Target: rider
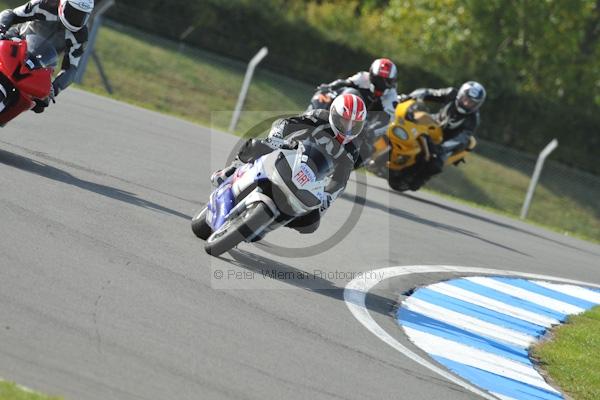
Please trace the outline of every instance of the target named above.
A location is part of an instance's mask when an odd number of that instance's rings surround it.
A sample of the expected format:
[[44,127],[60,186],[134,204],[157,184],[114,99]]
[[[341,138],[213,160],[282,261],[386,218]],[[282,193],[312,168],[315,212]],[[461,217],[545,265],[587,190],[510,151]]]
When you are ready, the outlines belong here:
[[358,151],[352,142],[362,131],[367,117],[366,105],[361,98],[353,94],[344,94],[337,97],[333,102],[329,110],[313,110],[298,116],[278,120],[274,122],[267,139],[250,139],[243,145],[236,158],[231,165],[221,170],[216,171],[211,177],[213,185],[218,186],[241,166],[275,150],[283,148],[292,149],[296,147],[298,142],[309,139],[320,147],[333,160],[334,170],[325,191],[320,208],[304,216],[297,218],[291,222],[287,226],[295,229],[301,233],[312,233],[319,227],[321,215],[344,190],[358,156]]
[[321,91],[329,90],[334,92],[338,92],[344,89],[356,89],[364,100],[368,111],[384,111],[393,117],[395,110],[395,104],[397,101],[397,83],[398,71],[396,65],[390,60],[386,58],[381,58],[374,61],[368,71],[361,71],[346,79],[338,79],[328,84],[324,84],[318,87]]
[[[22,37],[29,34],[37,34],[49,40],[59,53],[64,52],[64,56],[61,71],[52,83],[54,97],[73,82],[81,58],[84,52],[88,37],[87,23],[94,7],[94,0],[32,0],[27,3],[14,9],[7,9],[0,13],[0,35],[10,37]],[[36,105],[32,110],[40,114],[49,104],[50,99],[38,100]]]
[[374,60],[368,71],[361,71],[346,79],[339,79],[327,84],[320,85],[318,89],[321,93],[319,101],[326,104],[331,101],[331,96],[325,93],[330,91],[336,94],[343,93],[350,93],[359,94],[365,102],[367,110],[370,114],[369,128],[363,136],[362,143],[358,145],[363,159],[368,158],[372,152],[372,144],[378,136],[384,134],[389,123],[393,119],[398,96],[397,89],[398,70],[395,64],[387,57]]
[[480,83],[473,81],[467,81],[458,90],[452,87],[441,89],[417,89],[407,96],[399,96],[400,102],[410,98],[417,100],[444,104],[434,117],[443,130],[443,142],[437,146],[430,142],[429,145],[432,156],[430,160],[425,166],[425,170],[421,181],[415,183],[415,189],[423,185],[430,177],[441,172],[445,162],[453,153],[467,149],[471,139],[480,124],[480,117],[479,110],[486,98],[486,90]]

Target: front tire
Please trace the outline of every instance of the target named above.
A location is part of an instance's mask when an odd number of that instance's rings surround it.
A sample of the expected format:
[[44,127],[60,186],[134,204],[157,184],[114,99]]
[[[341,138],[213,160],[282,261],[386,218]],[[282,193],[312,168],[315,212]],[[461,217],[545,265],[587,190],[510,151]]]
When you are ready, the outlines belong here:
[[253,203],[241,214],[228,221],[208,238],[205,246],[205,250],[209,255],[218,256],[230,250],[239,244],[253,236],[255,232],[260,229],[273,220],[273,215],[267,205],[263,203]]
[[212,233],[212,229],[211,228],[206,221],[207,209],[206,205],[192,220],[191,224],[192,232],[199,238],[203,240],[207,240]]

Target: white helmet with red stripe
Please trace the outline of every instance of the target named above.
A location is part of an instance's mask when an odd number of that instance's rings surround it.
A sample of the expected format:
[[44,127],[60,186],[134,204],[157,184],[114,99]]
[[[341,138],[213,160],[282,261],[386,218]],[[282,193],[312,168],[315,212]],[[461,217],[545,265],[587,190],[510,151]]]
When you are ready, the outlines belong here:
[[374,61],[370,67],[369,74],[371,85],[371,91],[378,97],[382,96],[387,89],[396,88],[397,84],[398,72],[396,65],[390,60],[386,58],[382,58]]
[[94,7],[94,0],[60,0],[59,4],[58,13],[60,20],[67,29],[73,32],[76,32],[80,30],[87,24]]
[[366,121],[367,115],[366,107],[364,101],[358,96],[354,94],[340,94],[333,102],[330,108],[329,121],[332,129],[336,135],[337,140],[343,144],[348,143],[359,135],[362,131]]

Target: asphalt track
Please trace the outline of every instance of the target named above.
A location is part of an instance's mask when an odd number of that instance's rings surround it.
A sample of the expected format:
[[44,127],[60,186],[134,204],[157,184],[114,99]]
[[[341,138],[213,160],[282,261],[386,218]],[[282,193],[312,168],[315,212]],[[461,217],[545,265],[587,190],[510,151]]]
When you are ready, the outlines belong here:
[[[423,193],[404,196],[389,191],[382,180],[368,176],[366,185],[351,183],[347,195],[336,203],[316,235],[306,237],[284,229],[268,237],[271,244],[298,247],[320,243],[350,216],[356,187],[367,190],[359,220],[353,230],[340,243],[322,254],[297,259],[276,256],[264,246],[244,245],[220,259],[210,258],[190,231],[189,219],[205,200],[210,190],[208,171],[221,165],[238,138],[73,89],[69,91],[45,115],[28,114],[0,131],[0,376],[67,399],[388,399],[478,399],[476,395],[404,357],[366,330],[345,306],[343,289],[354,273],[390,266],[436,264],[506,269],[600,283],[600,247]],[[386,280],[367,295],[367,305],[374,319],[401,343],[411,346],[393,320],[395,302],[408,289],[447,278],[450,274],[428,274]],[[277,275],[273,278],[263,277],[260,270]]]

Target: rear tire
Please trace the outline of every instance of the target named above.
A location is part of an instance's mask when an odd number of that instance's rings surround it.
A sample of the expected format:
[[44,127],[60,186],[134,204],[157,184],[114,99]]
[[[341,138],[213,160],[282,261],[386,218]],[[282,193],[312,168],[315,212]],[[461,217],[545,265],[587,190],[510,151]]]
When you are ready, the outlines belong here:
[[211,228],[206,221],[207,207],[205,206],[192,220],[191,224],[192,232],[199,238],[203,240],[207,240],[212,233],[212,229]]
[[271,211],[265,203],[255,203],[250,205],[242,214],[228,221],[208,238],[205,246],[205,250],[209,255],[218,256],[230,250],[242,242],[252,237],[255,232],[274,218]]
[[390,171],[388,178],[388,183],[390,187],[394,190],[399,192],[403,192],[409,190],[409,184],[410,176],[406,176],[408,171],[404,170],[399,172],[394,171]]

